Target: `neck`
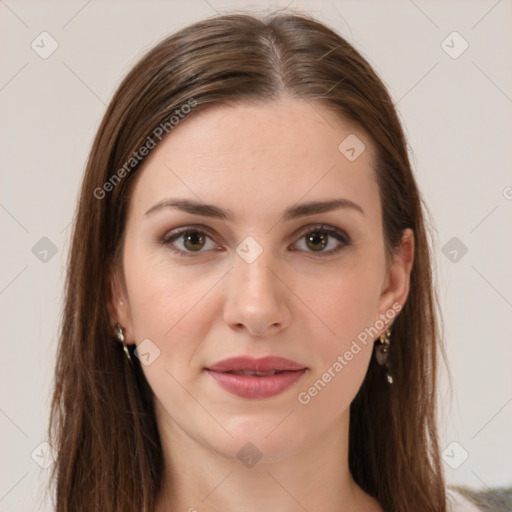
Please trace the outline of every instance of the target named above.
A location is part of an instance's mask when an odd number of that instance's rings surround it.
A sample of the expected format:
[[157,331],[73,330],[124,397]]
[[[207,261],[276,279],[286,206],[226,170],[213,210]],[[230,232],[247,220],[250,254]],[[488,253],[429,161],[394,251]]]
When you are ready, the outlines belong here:
[[263,510],[278,510],[282,512],[324,511],[341,512],[383,512],[377,502],[361,490],[353,480],[348,467],[348,411],[341,428],[339,424],[329,432],[324,432],[315,443],[296,453],[291,453],[274,459],[264,454],[258,462],[251,466],[251,454],[247,459],[248,467],[236,457],[230,457],[191,438],[167,416],[163,430],[162,442],[164,454],[165,472],[160,492],[157,498],[155,512],[165,512],[171,510],[180,510],[192,512],[225,512],[239,510],[250,512],[259,512]]

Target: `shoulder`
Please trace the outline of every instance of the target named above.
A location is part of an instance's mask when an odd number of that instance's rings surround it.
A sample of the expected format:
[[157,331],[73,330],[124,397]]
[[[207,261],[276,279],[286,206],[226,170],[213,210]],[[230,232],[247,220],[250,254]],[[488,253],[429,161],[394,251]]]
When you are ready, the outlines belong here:
[[482,512],[475,505],[466,498],[459,492],[453,489],[447,488],[446,492],[447,498],[447,512]]

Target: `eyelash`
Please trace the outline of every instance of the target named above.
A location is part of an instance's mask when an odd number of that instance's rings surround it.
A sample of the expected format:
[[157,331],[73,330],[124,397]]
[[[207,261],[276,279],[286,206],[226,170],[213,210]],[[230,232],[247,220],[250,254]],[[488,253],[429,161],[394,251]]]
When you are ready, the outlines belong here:
[[[309,226],[298,234],[298,241],[308,234],[313,233],[319,233],[333,237],[342,243],[337,248],[327,251],[306,251],[315,256],[324,257],[328,257],[336,254],[344,248],[351,245],[350,237],[344,231],[331,227],[323,225],[318,225],[314,226]],[[197,233],[205,235],[212,240],[214,238],[201,226],[188,226],[180,228],[167,233],[161,238],[160,242],[165,245],[174,253],[180,257],[193,257],[200,253],[206,251],[182,251],[171,244],[186,233]]]

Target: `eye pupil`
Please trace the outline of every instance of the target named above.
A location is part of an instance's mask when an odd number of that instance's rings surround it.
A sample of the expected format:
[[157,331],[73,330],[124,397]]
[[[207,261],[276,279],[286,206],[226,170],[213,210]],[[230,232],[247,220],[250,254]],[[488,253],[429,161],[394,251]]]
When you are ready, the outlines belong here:
[[[306,242],[309,248],[313,249],[315,251],[324,249],[327,244],[327,240],[328,234],[318,232],[314,232],[306,237]],[[317,244],[320,244],[322,246],[320,248],[316,247]]]
[[205,241],[205,237],[202,233],[196,232],[189,232],[184,234],[184,245],[188,250],[195,251],[200,250],[204,245]]

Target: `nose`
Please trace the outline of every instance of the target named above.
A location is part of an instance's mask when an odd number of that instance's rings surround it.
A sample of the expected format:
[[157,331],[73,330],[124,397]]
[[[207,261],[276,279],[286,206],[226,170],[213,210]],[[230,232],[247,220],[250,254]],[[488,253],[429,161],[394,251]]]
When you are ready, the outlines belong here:
[[265,251],[255,260],[249,263],[235,254],[234,266],[228,275],[227,294],[224,304],[224,321],[232,328],[240,331],[245,330],[252,335],[262,337],[276,334],[289,326],[291,321],[290,301],[292,293],[283,281],[277,260]]

